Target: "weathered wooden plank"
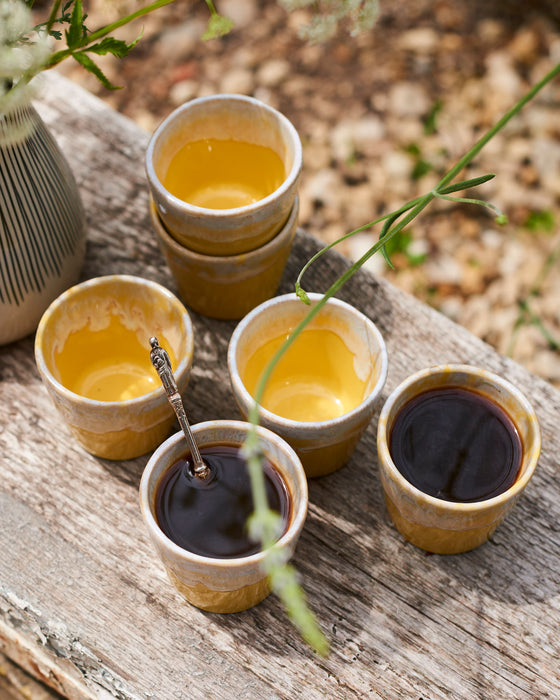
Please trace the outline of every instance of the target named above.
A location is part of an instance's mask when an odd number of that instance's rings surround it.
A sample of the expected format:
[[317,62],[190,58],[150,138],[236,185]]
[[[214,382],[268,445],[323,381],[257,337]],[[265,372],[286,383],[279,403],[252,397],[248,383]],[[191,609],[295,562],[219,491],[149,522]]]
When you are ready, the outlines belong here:
[[[505,698],[557,697],[560,686],[558,625],[560,621],[560,515],[558,470],[560,393],[429,308],[366,273],[359,273],[338,296],[358,306],[377,323],[387,342],[390,366],[384,397],[410,372],[439,362],[469,362],[498,372],[526,392],[537,410],[543,433],[543,452],[536,475],[510,517],[486,545],[470,553],[450,557],[427,556],[400,538],[385,511],[377,471],[374,419],[351,462],[343,470],[310,484],[310,513],[294,559],[311,604],[332,644],[331,656],[318,660],[297,636],[274,596],[251,611],[231,616],[206,614],[184,603],[168,581],[145,533],[138,506],[137,489],[146,458],[114,463],[87,455],[69,436],[42,387],[34,364],[32,337],[0,349],[0,649],[52,687],[70,697],[162,698],[350,698],[354,697]],[[87,93],[56,76],[48,76],[49,93],[38,106],[71,162],[82,192],[90,228],[85,277],[113,273],[139,274],[176,290],[150,228],[142,159],[148,136]],[[235,323],[214,321],[192,314],[196,334],[193,372],[186,407],[192,422],[213,418],[238,417],[226,371],[227,344]],[[305,281],[307,289],[323,292],[348,263],[334,253],[312,269]],[[279,291],[291,291],[298,269],[320,246],[300,231]]]

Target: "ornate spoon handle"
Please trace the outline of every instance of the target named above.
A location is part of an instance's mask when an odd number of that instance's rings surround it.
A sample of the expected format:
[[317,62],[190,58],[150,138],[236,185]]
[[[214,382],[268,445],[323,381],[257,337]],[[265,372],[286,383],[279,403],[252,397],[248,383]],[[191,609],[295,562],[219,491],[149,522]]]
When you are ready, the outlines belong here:
[[151,347],[150,358],[152,363],[158,373],[168,399],[173,408],[186,439],[193,459],[194,465],[193,469],[195,476],[204,479],[209,475],[209,469],[203,461],[188,422],[182,401],[172,370],[170,359],[165,349],[160,346],[156,337],[151,337],[150,342]]

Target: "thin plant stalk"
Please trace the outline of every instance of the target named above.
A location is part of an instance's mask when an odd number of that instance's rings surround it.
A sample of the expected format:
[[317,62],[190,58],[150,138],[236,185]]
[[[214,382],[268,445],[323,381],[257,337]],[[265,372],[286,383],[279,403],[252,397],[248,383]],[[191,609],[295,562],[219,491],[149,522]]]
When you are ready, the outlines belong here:
[[[157,9],[176,1],[177,0],[157,0],[144,7],[99,29],[84,37],[83,40],[71,48],[64,49],[56,52],[50,56],[45,68],[51,68],[59,63],[77,51],[84,49],[93,43],[105,37],[114,31],[136,19],[148,14]],[[48,21],[52,23],[53,19],[51,15]]]
[[[465,167],[470,164],[490,140],[540,92],[543,88],[560,74],[560,62],[537,83],[486,133],[470,149],[440,180],[434,188],[421,197],[415,198],[395,211],[387,214],[347,234],[315,254],[302,269],[296,282],[296,292],[303,302],[307,296],[300,283],[303,273],[327,250],[356,233],[382,222],[391,220],[391,224],[375,244],[354,263],[338,278],[298,324],[267,365],[258,383],[249,417],[252,427],[248,434],[245,445],[247,452],[254,504],[258,504],[252,520],[253,534],[261,532],[261,541],[264,549],[274,552],[274,547],[271,543],[270,511],[267,506],[263,480],[257,473],[262,471],[262,461],[257,449],[258,441],[256,427],[259,423],[259,407],[267,384],[276,365],[301,332],[322,308],[373,255],[384,248],[387,242],[415,219],[435,198],[446,197],[452,192],[479,184],[491,178],[491,175],[452,185],[450,184]],[[292,569],[286,568],[286,577],[291,578],[287,589],[280,590],[279,594],[286,606],[292,621],[306,640],[310,642],[316,651],[324,654],[328,648],[328,644],[315,619],[306,606],[302,609],[301,605],[289,608],[290,594],[302,601],[303,596]],[[488,206],[487,202],[479,200],[468,200],[472,203]],[[269,576],[274,590],[275,576]]]

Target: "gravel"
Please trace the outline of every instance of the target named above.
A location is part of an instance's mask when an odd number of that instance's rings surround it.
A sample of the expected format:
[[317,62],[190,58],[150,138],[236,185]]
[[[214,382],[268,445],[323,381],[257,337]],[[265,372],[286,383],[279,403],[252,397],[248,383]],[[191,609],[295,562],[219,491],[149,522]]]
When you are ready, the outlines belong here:
[[[103,69],[112,80],[127,89],[109,92],[69,61],[61,69],[150,131],[176,106],[193,97],[219,92],[248,93],[280,109],[298,128],[304,148],[300,225],[327,243],[430,190],[445,171],[537,81],[560,60],[560,8],[557,2],[504,3],[500,0],[457,2],[450,0],[381,0],[381,16],[373,32],[353,38],[343,31],[323,45],[309,45],[298,38],[298,27],[310,20],[305,9],[287,13],[273,0],[221,0],[216,7],[235,21],[235,29],[223,39],[201,42],[207,16],[205,3],[179,1],[144,19],[144,37],[124,61],[102,58]],[[392,271],[378,254],[366,264],[374,272],[423,300],[560,388],[560,194],[560,83],[558,79],[543,90],[482,152],[461,178],[495,172],[496,178],[468,194],[491,202],[508,216],[508,224],[499,226],[488,208],[437,200],[411,224],[394,246]],[[379,228],[359,233],[338,247],[350,259],[358,259],[378,238]],[[90,3],[90,28],[108,20],[108,3],[97,0]],[[139,28],[126,26],[122,38],[134,38]]]

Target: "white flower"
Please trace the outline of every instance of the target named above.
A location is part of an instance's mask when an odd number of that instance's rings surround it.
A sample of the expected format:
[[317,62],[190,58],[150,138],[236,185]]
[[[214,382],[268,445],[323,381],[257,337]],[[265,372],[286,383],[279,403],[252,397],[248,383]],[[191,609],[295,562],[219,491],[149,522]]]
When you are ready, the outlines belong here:
[[23,102],[27,102],[31,98],[29,83],[32,78],[42,70],[51,52],[51,39],[45,31],[33,31],[31,12],[22,0],[0,0],[0,113],[10,111]]
[[280,0],[281,4],[289,11],[312,6],[315,8],[310,24],[302,26],[300,30],[300,36],[313,43],[323,42],[335,35],[340,21],[349,19],[349,30],[351,35],[356,35],[372,28],[379,14],[379,0]]

